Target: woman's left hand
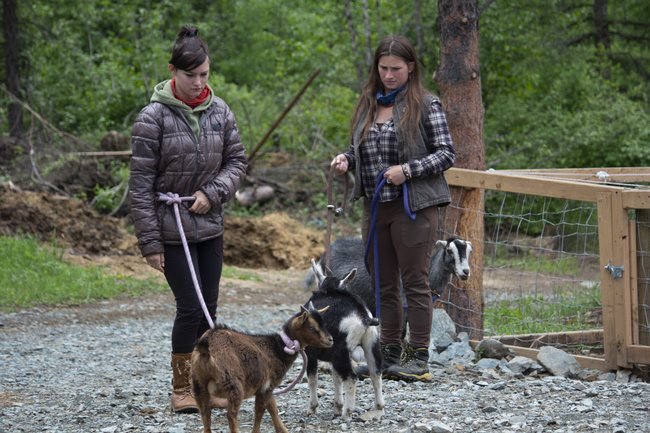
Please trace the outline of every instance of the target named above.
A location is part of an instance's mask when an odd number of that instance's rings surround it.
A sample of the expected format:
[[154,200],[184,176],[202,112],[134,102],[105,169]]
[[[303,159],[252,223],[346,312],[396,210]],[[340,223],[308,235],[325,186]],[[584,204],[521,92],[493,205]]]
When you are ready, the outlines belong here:
[[195,201],[189,209],[189,211],[199,214],[203,214],[207,213],[210,209],[211,205],[207,197],[203,192],[199,190],[194,193]]
[[388,168],[384,174],[384,178],[386,179],[388,184],[393,184],[398,186],[406,181],[406,177],[402,169],[401,165],[395,165]]

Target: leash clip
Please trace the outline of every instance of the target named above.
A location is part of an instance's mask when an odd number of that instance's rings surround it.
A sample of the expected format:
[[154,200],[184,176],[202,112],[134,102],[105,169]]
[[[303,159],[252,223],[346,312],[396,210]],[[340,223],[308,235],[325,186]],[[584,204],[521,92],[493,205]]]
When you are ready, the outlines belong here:
[[341,207],[336,207],[333,205],[329,204],[328,206],[327,204],[327,210],[333,212],[334,216],[339,217],[343,215],[344,213],[344,209]]

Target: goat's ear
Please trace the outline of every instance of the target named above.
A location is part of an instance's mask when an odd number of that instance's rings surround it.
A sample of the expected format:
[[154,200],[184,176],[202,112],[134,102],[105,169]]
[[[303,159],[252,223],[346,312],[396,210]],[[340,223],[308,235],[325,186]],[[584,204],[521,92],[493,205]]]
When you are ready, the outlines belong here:
[[316,276],[319,288],[325,278],[320,264],[317,264],[315,260],[312,257],[311,262],[312,266],[312,270]]
[[306,307],[303,305],[300,306],[300,311],[302,311],[302,314],[309,314],[316,309],[313,302],[309,301],[309,303]]
[[439,240],[436,242],[436,246],[440,246],[444,248],[445,247],[447,246],[447,241],[445,240]]
[[[309,309],[308,309],[303,306],[301,306],[301,310],[302,312],[298,317],[298,318],[303,324],[311,315]],[[310,301],[310,308],[314,307],[313,306]]]
[[340,281],[339,288],[341,288],[345,286],[351,282],[355,277],[356,276],[357,268],[353,268],[346,276],[343,280]]
[[329,305],[319,310],[317,310],[319,314],[322,314],[326,312],[330,307]]

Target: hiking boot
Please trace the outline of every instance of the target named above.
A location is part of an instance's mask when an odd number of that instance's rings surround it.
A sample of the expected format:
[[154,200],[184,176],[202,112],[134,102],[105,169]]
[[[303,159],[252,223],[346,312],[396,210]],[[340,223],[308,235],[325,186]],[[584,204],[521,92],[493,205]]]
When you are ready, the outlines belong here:
[[429,356],[428,347],[414,347],[408,344],[403,352],[399,363],[395,364],[388,368],[384,376],[390,379],[409,381],[431,381],[432,377],[428,367],[428,362]]
[[172,353],[172,363],[173,376],[172,383],[173,387],[171,401],[171,408],[174,413],[194,413],[198,412],[198,407],[196,401],[191,392],[190,369],[190,365],[191,353]]
[[[395,365],[399,363],[402,351],[401,344],[389,343],[387,344],[380,344],[383,359],[382,366],[380,373],[383,375],[390,366]],[[355,374],[361,379],[369,378],[369,370],[367,364],[358,366],[354,370]]]

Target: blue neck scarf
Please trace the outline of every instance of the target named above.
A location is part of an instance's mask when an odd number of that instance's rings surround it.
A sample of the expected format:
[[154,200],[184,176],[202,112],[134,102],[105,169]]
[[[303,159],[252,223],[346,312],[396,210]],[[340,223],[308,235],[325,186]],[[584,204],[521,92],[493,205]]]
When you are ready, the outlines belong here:
[[406,84],[392,91],[387,94],[383,94],[381,91],[377,91],[376,96],[377,104],[385,106],[390,106],[394,105],[396,97],[400,92],[406,88]]

